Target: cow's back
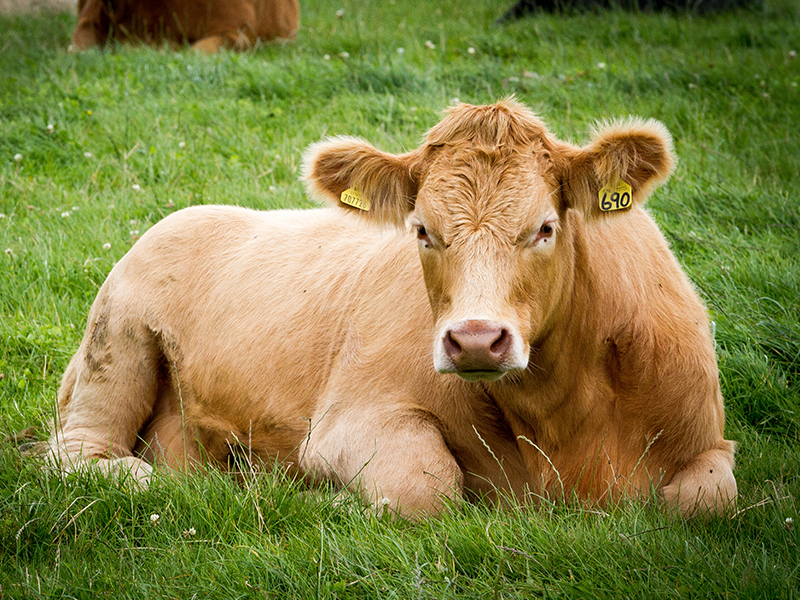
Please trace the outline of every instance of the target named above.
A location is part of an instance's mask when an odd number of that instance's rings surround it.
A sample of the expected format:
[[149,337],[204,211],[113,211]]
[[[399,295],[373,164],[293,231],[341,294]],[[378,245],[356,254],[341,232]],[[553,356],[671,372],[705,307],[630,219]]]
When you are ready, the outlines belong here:
[[350,218],[332,215],[332,210],[258,212],[229,207],[199,207],[178,212],[154,226],[114,268],[95,304],[144,323],[155,333],[176,378],[184,384],[180,388],[189,415],[211,426],[216,419],[218,425],[251,436],[251,427],[296,427],[291,443],[296,445],[308,426],[301,419],[313,416],[315,400],[326,384],[335,356],[368,285],[359,273],[368,267],[369,253],[382,236],[378,230],[363,226],[354,228]]

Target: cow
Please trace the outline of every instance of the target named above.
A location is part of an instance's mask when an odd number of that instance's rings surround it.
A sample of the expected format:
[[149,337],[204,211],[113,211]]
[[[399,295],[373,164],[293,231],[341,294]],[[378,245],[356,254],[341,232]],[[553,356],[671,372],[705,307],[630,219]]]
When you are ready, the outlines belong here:
[[63,375],[54,430],[47,446],[50,459],[66,471],[94,464],[107,474],[130,474],[146,485],[154,469],[199,472],[209,464],[234,470],[251,464],[280,465],[290,476],[311,483],[328,482],[355,492],[377,508],[413,518],[440,513],[466,498],[502,502],[539,497],[601,507],[625,498],[661,497],[673,513],[724,514],[738,493],[733,471],[734,443],[723,438],[724,412],[712,337],[705,308],[643,205],[651,191],[669,177],[675,163],[670,135],[660,122],[632,118],[598,125],[589,144],[579,147],[556,139],[527,107],[511,98],[486,106],[454,105],[416,149],[398,155],[380,151],[362,139],[343,136],[320,141],[306,152],[304,176],[311,194],[333,205],[327,208],[262,212],[231,206],[198,206],[177,211],[151,228],[111,270],[90,311],[83,340]]
[[111,39],[123,42],[142,42],[157,45],[167,42],[174,45],[186,43],[205,53],[215,53],[221,48],[241,50],[252,47],[258,40],[293,39],[299,26],[299,0],[78,0],[78,21],[70,47],[73,52],[107,44]]

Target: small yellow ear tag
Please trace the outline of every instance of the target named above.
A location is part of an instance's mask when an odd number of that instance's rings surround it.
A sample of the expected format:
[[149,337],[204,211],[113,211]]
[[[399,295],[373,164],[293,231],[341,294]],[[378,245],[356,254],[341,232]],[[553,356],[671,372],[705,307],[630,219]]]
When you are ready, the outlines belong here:
[[364,211],[369,211],[371,204],[369,199],[362,197],[354,188],[350,188],[341,193],[341,199],[340,197],[342,203],[349,205]]
[[615,186],[606,185],[599,192],[599,206],[602,211],[606,212],[627,209],[631,207],[632,203],[632,189],[630,185],[620,180]]

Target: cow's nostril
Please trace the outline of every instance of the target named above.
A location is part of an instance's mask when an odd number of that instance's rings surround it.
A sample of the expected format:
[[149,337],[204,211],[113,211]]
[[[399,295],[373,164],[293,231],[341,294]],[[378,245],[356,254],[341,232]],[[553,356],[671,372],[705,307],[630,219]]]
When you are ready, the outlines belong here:
[[446,353],[450,358],[456,358],[462,354],[463,350],[461,346],[454,338],[451,331],[448,331],[444,338],[444,345]]
[[509,352],[511,345],[511,337],[508,331],[504,328],[502,329],[498,338],[491,344],[490,351],[494,356],[503,356]]

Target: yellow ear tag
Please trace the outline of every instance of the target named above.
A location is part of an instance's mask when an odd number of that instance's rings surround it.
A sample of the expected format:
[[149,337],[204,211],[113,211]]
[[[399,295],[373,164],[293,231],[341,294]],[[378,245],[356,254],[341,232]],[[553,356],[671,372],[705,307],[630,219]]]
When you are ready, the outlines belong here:
[[362,197],[354,188],[350,188],[341,193],[341,199],[340,197],[342,203],[349,205],[364,211],[369,211],[371,204],[369,199]]
[[632,204],[632,189],[630,185],[620,180],[615,186],[606,185],[599,192],[599,206],[601,210],[605,212],[628,209]]

